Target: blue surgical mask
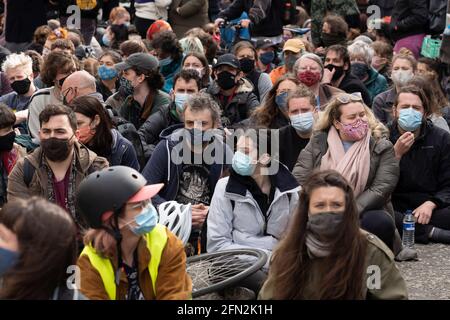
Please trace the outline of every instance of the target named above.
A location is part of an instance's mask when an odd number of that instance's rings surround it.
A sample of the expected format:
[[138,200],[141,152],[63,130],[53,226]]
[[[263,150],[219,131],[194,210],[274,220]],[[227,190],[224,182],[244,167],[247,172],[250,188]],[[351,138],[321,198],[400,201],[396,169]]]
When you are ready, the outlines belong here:
[[102,42],[104,46],[109,47],[111,44],[110,40],[106,33],[102,36]]
[[114,68],[109,68],[104,65],[101,65],[98,70],[98,74],[101,80],[111,80],[117,77],[118,73],[116,69]]
[[415,131],[421,126],[423,118],[423,114],[420,112],[411,108],[407,108],[409,109],[401,109],[399,112],[398,124],[403,130],[412,132]]
[[307,133],[311,132],[313,127],[314,121],[313,113],[311,112],[306,112],[308,113],[303,113],[292,116],[290,118],[292,126],[296,130],[301,133]]
[[232,167],[234,171],[238,174],[242,176],[250,176],[254,173],[256,166],[256,164],[252,162],[252,160],[249,156],[244,153],[240,151],[236,151],[232,159]]
[[283,92],[275,96],[275,102],[280,109],[286,109],[287,98],[288,96],[288,92]]
[[18,262],[19,258],[19,253],[14,251],[9,250],[2,248],[0,248],[0,278]]
[[150,232],[153,230],[157,223],[158,218],[158,214],[154,206],[150,203],[142,209],[141,213],[134,217],[133,221],[137,226],[130,226],[130,230],[139,237]]
[[173,59],[169,56],[169,57],[159,60],[159,66],[162,67],[166,66],[172,63]]
[[175,93],[175,104],[178,112],[181,113],[184,111],[184,104],[188,99],[191,95],[186,93]]
[[267,65],[273,62],[273,61],[275,57],[275,53],[272,51],[262,53],[259,57],[259,61],[260,60],[262,64]]

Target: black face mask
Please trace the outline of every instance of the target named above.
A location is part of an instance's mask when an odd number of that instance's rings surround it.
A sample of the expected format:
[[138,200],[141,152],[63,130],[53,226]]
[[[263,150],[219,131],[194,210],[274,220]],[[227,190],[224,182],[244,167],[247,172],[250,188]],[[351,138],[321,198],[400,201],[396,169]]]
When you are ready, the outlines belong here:
[[239,60],[241,68],[241,70],[245,73],[249,73],[255,69],[255,60],[253,59],[248,58],[244,58]]
[[41,140],[41,146],[45,156],[51,161],[56,162],[61,162],[65,160],[69,155],[72,149],[73,145],[68,142],[72,138],[67,139],[49,138]]
[[13,147],[14,139],[15,141],[16,133],[13,131],[3,136],[0,136],[0,151],[11,151]]
[[345,42],[345,37],[336,34],[324,33],[322,32],[321,36],[322,42],[325,47],[327,47],[338,44],[343,44],[341,43]]
[[218,74],[217,75],[217,80],[216,80],[219,87],[224,90],[228,90],[232,88],[236,85],[235,81],[236,75],[233,74],[227,71],[223,71]]
[[22,80],[13,81],[15,82],[11,83],[11,88],[20,95],[26,94],[29,90],[31,83],[31,81],[27,78],[26,78]]
[[69,76],[69,75],[59,80],[57,80],[60,88],[62,88],[62,86],[64,82]]
[[344,73],[344,71],[343,66],[338,66],[331,64],[329,64],[324,67],[331,71],[335,70],[335,72],[332,78],[332,81],[335,81],[341,77]]

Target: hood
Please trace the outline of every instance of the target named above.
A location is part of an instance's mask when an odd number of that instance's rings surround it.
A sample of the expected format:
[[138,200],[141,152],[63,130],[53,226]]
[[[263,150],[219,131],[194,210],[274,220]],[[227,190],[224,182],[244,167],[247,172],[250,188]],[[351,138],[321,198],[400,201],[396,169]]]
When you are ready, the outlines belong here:
[[160,136],[159,134],[160,139],[169,139],[172,134],[176,131],[180,129],[184,128],[184,123],[178,123],[180,124],[175,124],[161,131]]
[[364,84],[367,86],[371,85],[372,83],[376,81],[379,75],[378,71],[377,71],[372,67],[370,67],[369,70],[369,77]]
[[97,99],[103,104],[104,104],[104,102],[102,94],[101,94],[97,92],[94,92],[86,95],[89,96],[93,97]]

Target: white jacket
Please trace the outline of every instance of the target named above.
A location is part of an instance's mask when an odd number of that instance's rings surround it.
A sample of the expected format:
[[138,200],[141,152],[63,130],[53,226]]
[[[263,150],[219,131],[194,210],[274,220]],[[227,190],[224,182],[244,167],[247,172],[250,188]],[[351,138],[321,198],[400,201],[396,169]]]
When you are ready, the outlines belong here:
[[168,16],[168,8],[173,0],[139,0],[135,2],[136,16],[140,18],[152,20],[166,20],[167,22]]

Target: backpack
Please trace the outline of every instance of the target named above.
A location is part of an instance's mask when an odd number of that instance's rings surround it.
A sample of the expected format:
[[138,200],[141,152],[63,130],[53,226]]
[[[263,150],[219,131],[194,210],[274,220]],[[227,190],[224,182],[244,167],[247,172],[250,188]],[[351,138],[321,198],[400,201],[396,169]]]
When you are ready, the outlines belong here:
[[295,0],[281,0],[281,6],[282,6],[280,11],[283,24],[284,25],[295,24],[297,23],[298,13],[296,8],[297,6],[297,1]]
[[439,35],[443,33],[446,26],[447,0],[429,0],[428,24],[428,28],[429,34],[434,35]]
[[97,0],[76,0],[76,4],[81,10],[85,10],[86,11],[95,9],[97,6]]

